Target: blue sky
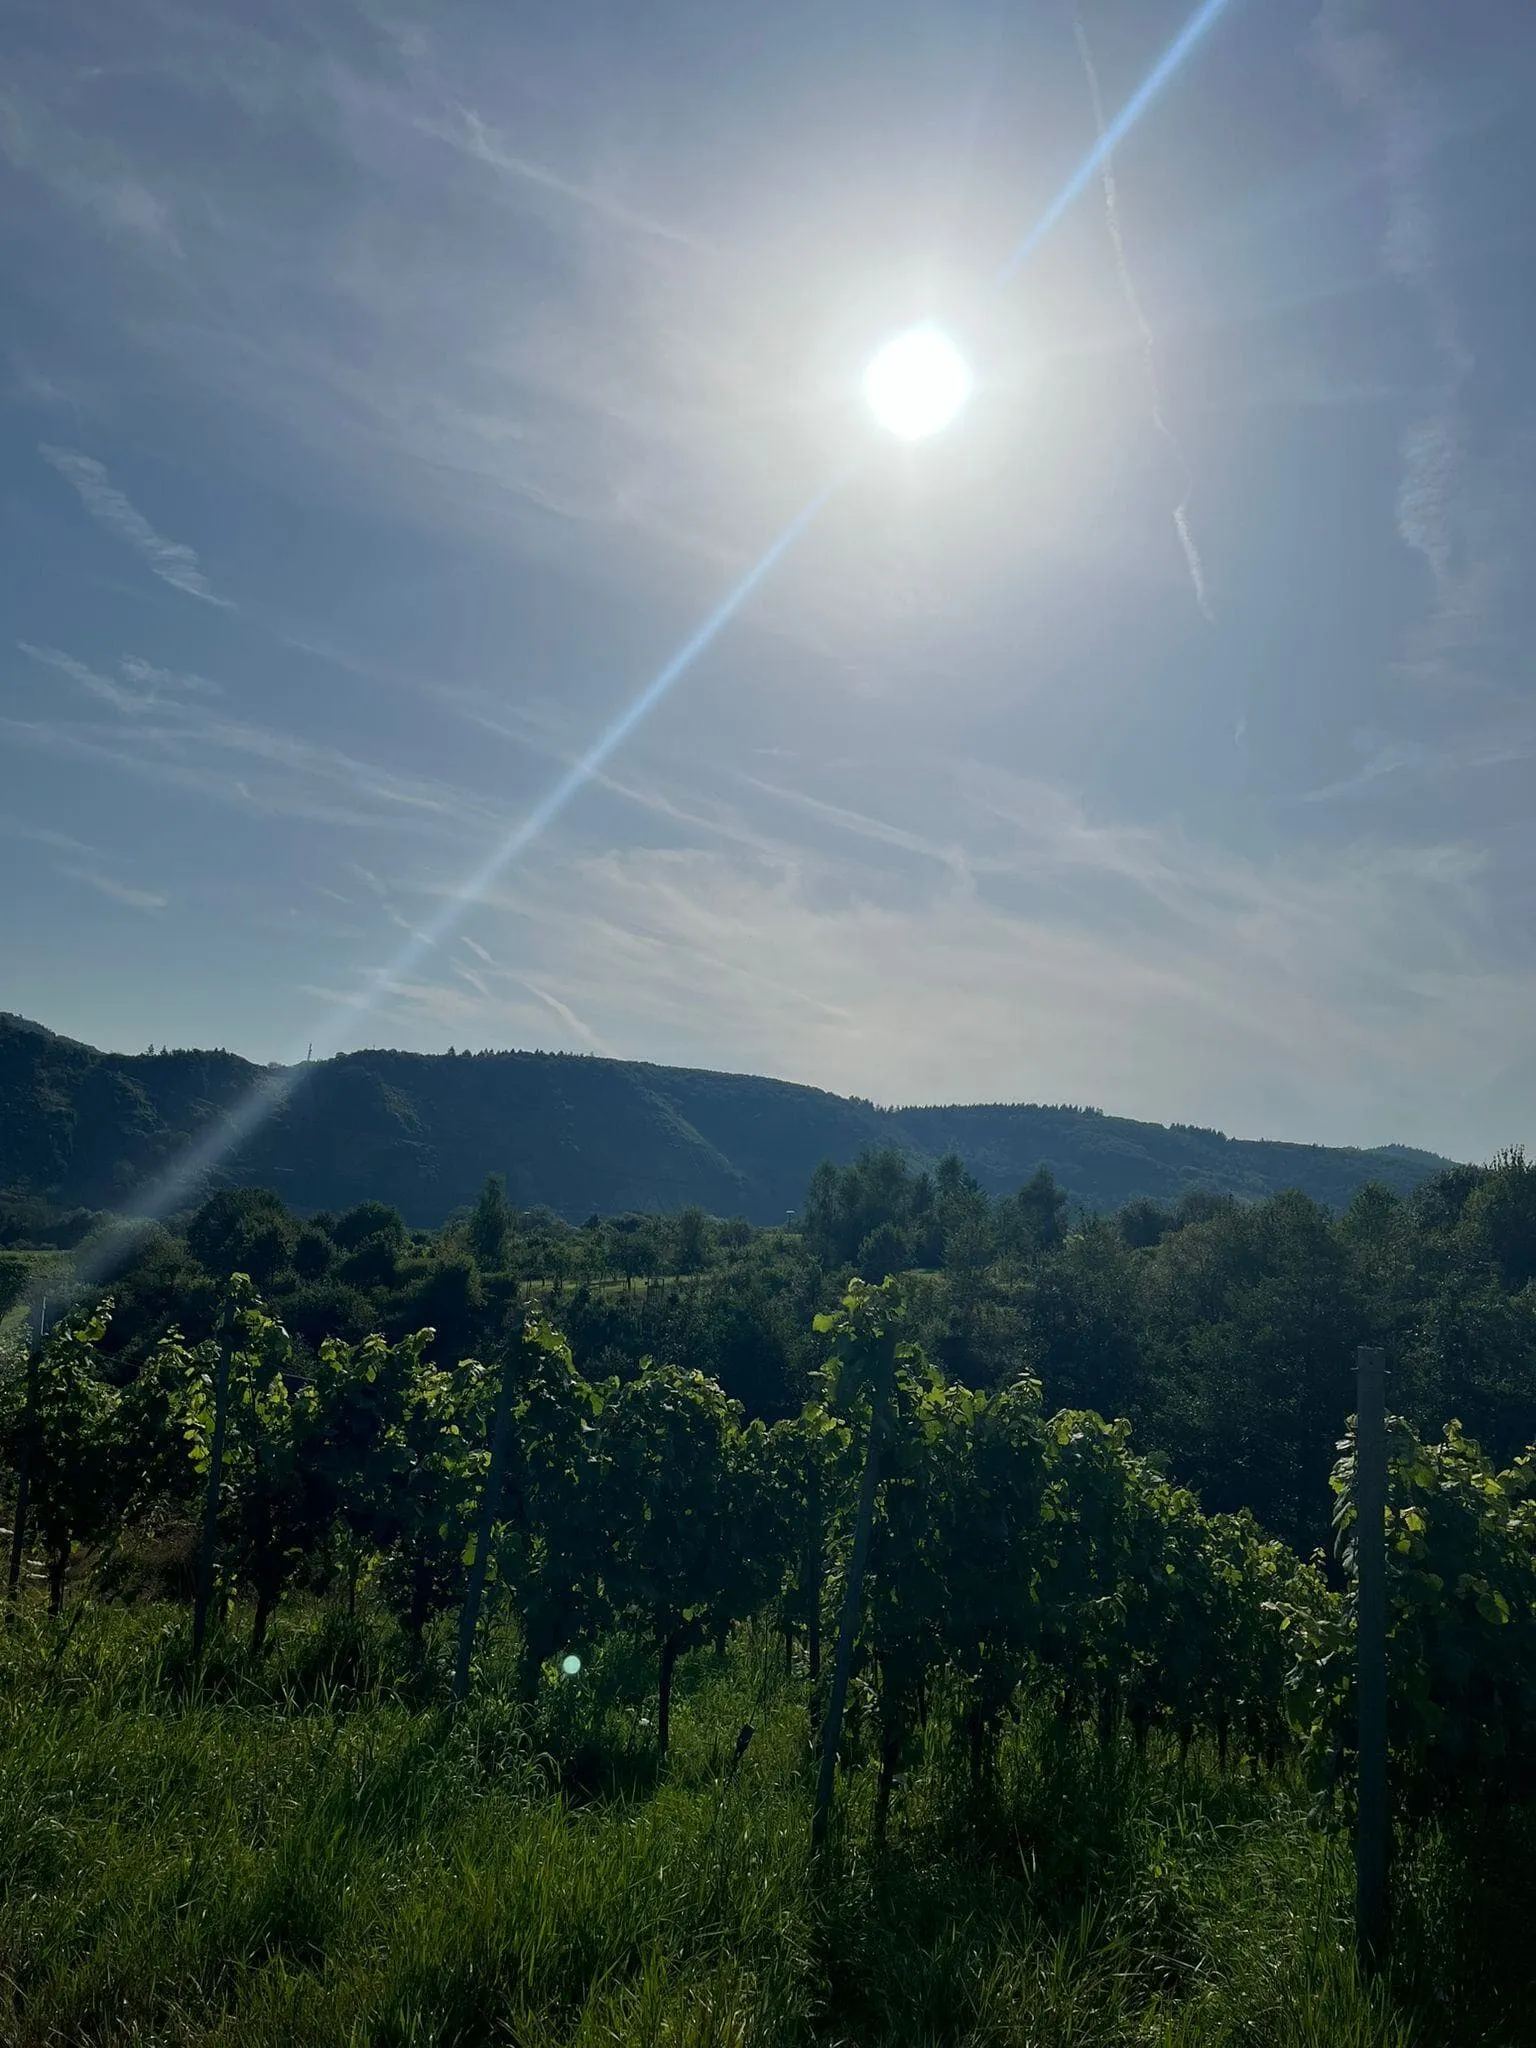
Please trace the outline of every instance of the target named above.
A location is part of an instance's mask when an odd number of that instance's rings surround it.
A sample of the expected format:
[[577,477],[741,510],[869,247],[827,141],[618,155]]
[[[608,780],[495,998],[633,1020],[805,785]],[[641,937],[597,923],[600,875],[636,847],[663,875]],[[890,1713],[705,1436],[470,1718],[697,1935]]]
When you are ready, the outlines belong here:
[[[263,1060],[362,1044],[544,1046],[778,1074],[888,1101],[1048,1099],[1274,1137],[1423,1144],[1468,1157],[1536,1134],[1536,946],[1532,526],[1536,13],[1520,0],[1232,0],[1114,158],[1114,210],[1095,181],[1002,289],[991,281],[1094,142],[1093,97],[1068,0],[1023,10],[996,0],[439,4],[11,0],[0,102],[0,838],[1,1004],[102,1045],[223,1044]],[[939,319],[974,361],[978,391],[952,430],[915,448],[880,440],[860,403],[862,367],[892,332]],[[597,775],[471,903],[459,893],[833,476],[843,487]],[[1187,18],[1174,0],[1082,0],[1080,18],[1107,112],[1121,106]]]

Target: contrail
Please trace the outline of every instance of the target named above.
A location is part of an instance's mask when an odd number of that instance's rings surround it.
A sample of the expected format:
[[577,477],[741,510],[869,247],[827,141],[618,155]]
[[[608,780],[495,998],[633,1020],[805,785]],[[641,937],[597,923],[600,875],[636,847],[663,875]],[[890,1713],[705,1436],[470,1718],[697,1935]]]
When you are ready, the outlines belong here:
[[1073,1],[1074,37],[1088,85],[1101,149],[1101,176],[1107,226],[1123,298],[1140,336],[1153,425],[1171,450],[1184,485],[1172,515],[1199,609],[1208,622],[1215,623],[1203,562],[1189,525],[1188,508],[1195,481],[1183,447],[1166,419],[1157,369],[1155,335],[1136,287],[1127,254],[1119,207],[1112,141],[1106,127],[1101,86],[1078,0]]
[[995,274],[994,284],[1000,287],[1010,281],[1091,181],[1111,152],[1128,134],[1200,40],[1230,4],[1232,0],[1205,0],[1107,128],[1100,134],[1094,146]]
[[[461,885],[432,922],[414,933],[393,959],[370,975],[371,990],[349,1009],[348,1023],[367,1011],[460,923],[468,907],[535,841],[722,630],[855,471],[852,464],[823,487],[792,520],[682,646],[546,796]],[[993,290],[1006,287],[1098,172],[1103,172],[1123,284],[1150,352],[1151,339],[1125,265],[1113,195],[1111,155],[1231,0],[1204,0],[1113,121],[1105,125],[1097,77],[1080,35],[1099,130],[1096,143],[994,275]],[[268,1070],[237,1105],[189,1148],[176,1165],[136,1199],[133,1224],[77,1267],[77,1286],[100,1280],[125,1251],[134,1231],[180,1207],[212,1172],[295,1093],[310,1070],[310,1060]],[[1182,502],[1174,515],[1203,612],[1210,616],[1199,557],[1190,538]],[[339,1050],[344,1031],[336,1027],[317,1033],[322,1059]],[[1157,407],[1154,381],[1154,420],[1184,460]]]

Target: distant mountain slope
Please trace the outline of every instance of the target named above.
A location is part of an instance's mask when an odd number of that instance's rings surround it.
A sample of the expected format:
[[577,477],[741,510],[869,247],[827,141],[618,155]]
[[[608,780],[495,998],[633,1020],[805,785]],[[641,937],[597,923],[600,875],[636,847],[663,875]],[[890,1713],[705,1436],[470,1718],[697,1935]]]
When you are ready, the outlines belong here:
[[[414,1225],[433,1225],[474,1196],[488,1172],[501,1171],[518,1206],[545,1204],[576,1220],[593,1211],[670,1210],[695,1201],[711,1212],[773,1222],[798,1205],[812,1170],[824,1157],[846,1164],[863,1146],[895,1144],[921,1162],[955,1149],[990,1192],[1011,1191],[1044,1163],[1079,1204],[1108,1209],[1140,1195],[1170,1200],[1193,1186],[1254,1198],[1291,1186],[1338,1206],[1371,1179],[1405,1192],[1446,1162],[1396,1146],[1367,1151],[1229,1139],[1216,1132],[1135,1122],[1085,1110],[1004,1105],[886,1111],[795,1083],[587,1057],[524,1052],[427,1055],[367,1050],[310,1066],[269,1118],[218,1169],[216,1184],[271,1185],[299,1209],[343,1208],[368,1197],[394,1203]],[[111,1055],[0,1013],[0,1190],[68,1205],[132,1209],[137,1194],[270,1073],[226,1052]]]

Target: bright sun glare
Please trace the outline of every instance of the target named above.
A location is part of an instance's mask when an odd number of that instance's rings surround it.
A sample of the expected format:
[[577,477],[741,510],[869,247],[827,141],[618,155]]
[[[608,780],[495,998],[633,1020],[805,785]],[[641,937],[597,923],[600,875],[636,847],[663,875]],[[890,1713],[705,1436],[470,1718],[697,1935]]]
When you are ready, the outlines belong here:
[[949,338],[933,326],[919,326],[898,336],[885,345],[870,364],[864,380],[865,395],[880,425],[901,439],[914,440],[928,436],[948,425],[970,394],[973,382],[968,366]]

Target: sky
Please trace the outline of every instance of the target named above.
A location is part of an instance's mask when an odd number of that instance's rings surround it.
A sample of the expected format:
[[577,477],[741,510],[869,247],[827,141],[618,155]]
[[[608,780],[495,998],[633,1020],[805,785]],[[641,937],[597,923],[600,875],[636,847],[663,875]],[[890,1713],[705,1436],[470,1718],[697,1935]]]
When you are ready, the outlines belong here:
[[[1536,1136],[1536,581],[1525,572],[1536,522],[1535,8],[1515,0],[1229,0],[1097,175],[1036,235],[1096,141],[1188,19],[1190,0],[785,0],[770,8],[700,1],[8,0],[0,131],[0,1005],[101,1046],[223,1045],[265,1062],[352,1047],[539,1047],[770,1074],[889,1102],[1053,1101],[1282,1139],[1421,1145],[1469,1159]],[[975,395],[946,433],[902,445],[871,422],[860,380],[882,342],[918,321],[939,322],[974,367]]]

